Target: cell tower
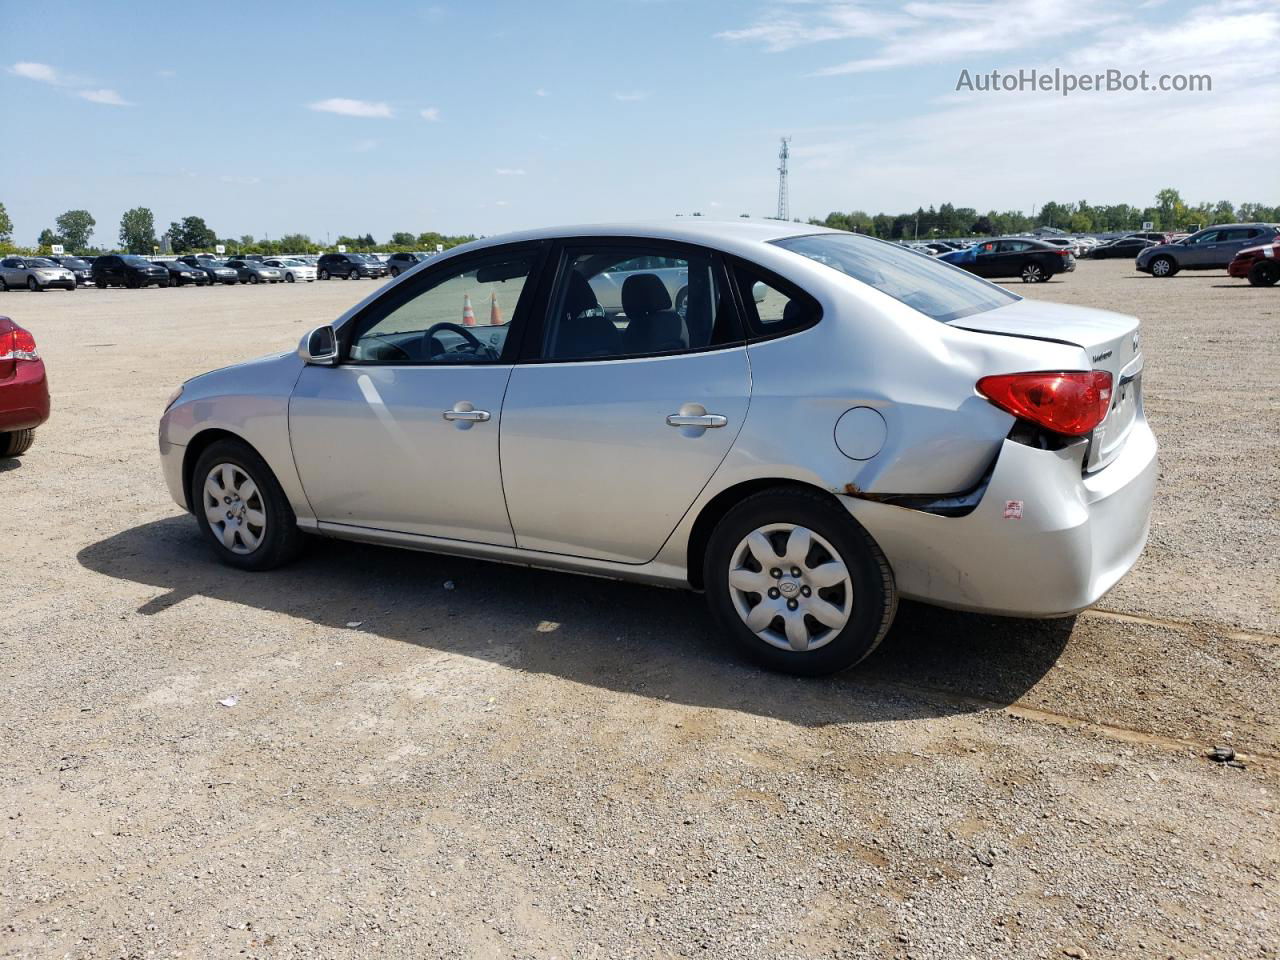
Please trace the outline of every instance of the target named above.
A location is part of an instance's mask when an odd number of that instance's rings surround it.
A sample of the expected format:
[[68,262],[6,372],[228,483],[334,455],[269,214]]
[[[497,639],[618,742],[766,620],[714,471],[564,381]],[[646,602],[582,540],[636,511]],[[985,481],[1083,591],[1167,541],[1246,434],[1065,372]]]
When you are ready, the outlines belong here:
[[778,175],[779,173],[777,212],[776,217],[780,220],[789,220],[788,172],[787,167],[790,137],[781,137],[780,142]]

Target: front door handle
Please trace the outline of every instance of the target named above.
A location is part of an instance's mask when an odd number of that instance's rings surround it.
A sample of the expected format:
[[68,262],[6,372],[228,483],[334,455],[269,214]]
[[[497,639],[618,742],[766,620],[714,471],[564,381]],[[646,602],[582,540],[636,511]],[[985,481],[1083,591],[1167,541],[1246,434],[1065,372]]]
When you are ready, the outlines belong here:
[[726,426],[728,421],[724,415],[708,414],[695,415],[673,414],[666,417],[666,422],[669,426],[678,427],[713,428],[718,428]]

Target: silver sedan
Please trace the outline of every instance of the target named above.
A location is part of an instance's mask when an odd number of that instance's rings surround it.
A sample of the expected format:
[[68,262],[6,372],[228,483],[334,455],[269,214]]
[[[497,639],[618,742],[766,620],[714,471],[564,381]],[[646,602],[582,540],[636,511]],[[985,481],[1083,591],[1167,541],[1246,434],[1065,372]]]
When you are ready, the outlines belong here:
[[[297,349],[199,376],[177,389],[160,422],[161,460],[168,487],[224,562],[262,571],[293,559],[312,534],[702,590],[720,632],[764,666],[806,675],[845,669],[871,653],[890,627],[899,597],[987,613],[1032,617],[1069,615],[1093,604],[1131,568],[1145,545],[1157,469],[1156,442],[1143,413],[1138,320],[1108,312],[1030,301],[952,266],[868,237],[783,222],[680,222],[531,231],[468,243],[385,285],[334,321],[306,334]],[[596,294],[603,274],[623,275],[616,311]],[[683,272],[684,310],[676,310],[668,280],[643,266]]]

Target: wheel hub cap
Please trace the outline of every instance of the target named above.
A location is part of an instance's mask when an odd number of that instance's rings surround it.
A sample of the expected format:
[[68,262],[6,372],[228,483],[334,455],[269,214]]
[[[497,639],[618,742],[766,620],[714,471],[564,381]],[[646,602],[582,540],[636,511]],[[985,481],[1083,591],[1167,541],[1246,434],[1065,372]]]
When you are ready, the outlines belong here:
[[823,647],[838,635],[848,622],[853,610],[852,580],[845,563],[831,544],[815,532],[794,524],[771,524],[757,529],[743,539],[733,553],[728,580],[733,605],[747,627],[765,642],[790,652],[808,652]]
[[204,488],[204,508],[211,532],[223,546],[237,554],[250,554],[260,546],[266,531],[267,517],[261,494],[252,478],[241,468],[233,464],[223,463],[215,466],[209,471]]

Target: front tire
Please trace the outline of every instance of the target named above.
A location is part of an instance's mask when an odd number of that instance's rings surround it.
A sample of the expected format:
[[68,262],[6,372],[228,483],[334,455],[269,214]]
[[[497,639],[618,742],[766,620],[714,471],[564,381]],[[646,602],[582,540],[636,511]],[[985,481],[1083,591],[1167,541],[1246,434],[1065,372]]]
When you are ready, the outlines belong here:
[[287,283],[292,283],[296,282],[295,276],[291,272],[287,274],[285,279]]
[[1273,286],[1280,280],[1280,264],[1267,260],[1261,260],[1252,267],[1248,274],[1248,282],[1254,286]]
[[750,657],[767,669],[807,676],[826,675],[851,667],[869,655],[885,637],[897,609],[897,592],[891,568],[875,541],[837,502],[815,491],[780,487],[755,494],[737,505],[715,526],[704,559],[704,584],[711,613],[723,634],[731,638]]
[[28,276],[27,286],[30,291],[35,292],[39,291],[42,289],[34,276]]
[[1046,281],[1048,278],[1043,268],[1038,264],[1034,262],[1029,262],[1022,267],[1020,275],[1023,283],[1034,283]]
[[222,562],[244,570],[265,571],[288,563],[301,552],[304,536],[298,528],[295,514],[269,466],[250,446],[238,440],[220,440],[209,446],[199,457],[192,475],[192,504],[198,524]]
[[318,273],[318,280],[326,281],[330,279],[330,276],[327,270],[321,269]]
[[1150,271],[1153,277],[1157,277],[1162,278],[1171,277],[1179,270],[1176,263],[1171,257],[1163,256],[1152,259],[1150,266]]
[[10,458],[20,456],[30,449],[35,440],[35,428],[6,432],[0,432],[0,458]]

